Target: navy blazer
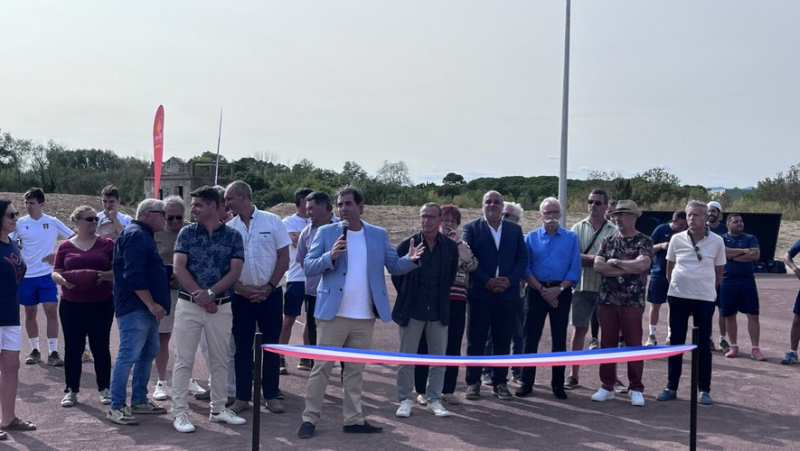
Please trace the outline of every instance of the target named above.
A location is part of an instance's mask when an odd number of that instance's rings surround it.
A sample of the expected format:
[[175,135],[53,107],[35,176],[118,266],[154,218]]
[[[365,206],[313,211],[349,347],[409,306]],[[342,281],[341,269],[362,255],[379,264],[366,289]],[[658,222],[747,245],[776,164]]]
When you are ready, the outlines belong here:
[[[463,240],[466,241],[478,261],[478,267],[470,275],[470,281],[467,296],[469,300],[485,300],[492,299],[519,300],[520,296],[519,289],[520,281],[524,278],[528,260],[528,255],[521,227],[509,221],[503,220],[499,250],[496,245],[488,222],[482,217],[465,224],[463,228]],[[507,277],[510,281],[510,288],[500,293],[496,293],[486,290],[485,286],[491,277]],[[499,265],[499,274],[496,272]]]

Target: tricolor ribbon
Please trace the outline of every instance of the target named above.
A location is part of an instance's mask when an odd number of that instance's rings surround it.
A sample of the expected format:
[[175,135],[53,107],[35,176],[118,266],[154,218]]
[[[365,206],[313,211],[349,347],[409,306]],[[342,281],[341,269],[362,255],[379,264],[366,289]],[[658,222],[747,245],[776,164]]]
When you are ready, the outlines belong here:
[[694,350],[694,345],[659,346],[614,348],[563,352],[498,356],[450,356],[410,354],[373,350],[320,346],[267,344],[262,346],[264,350],[286,356],[318,360],[364,363],[398,364],[444,366],[483,366],[490,367],[515,366],[519,367],[534,366],[556,366],[616,363],[664,358]]

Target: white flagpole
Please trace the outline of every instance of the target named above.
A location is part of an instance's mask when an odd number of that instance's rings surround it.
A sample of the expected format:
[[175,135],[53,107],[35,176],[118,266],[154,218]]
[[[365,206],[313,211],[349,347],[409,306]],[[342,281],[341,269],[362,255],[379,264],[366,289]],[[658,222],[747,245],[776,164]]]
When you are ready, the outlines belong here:
[[567,209],[567,169],[568,147],[569,85],[570,26],[571,0],[567,0],[566,5],[566,13],[565,36],[564,59],[563,89],[562,94],[562,117],[561,140],[560,173],[558,194],[563,213],[560,222],[563,227],[566,227]]
[[223,112],[221,107],[220,112],[219,128],[218,139],[215,169],[214,184],[217,185],[218,183],[219,164],[220,154],[221,133],[222,129],[222,120]]

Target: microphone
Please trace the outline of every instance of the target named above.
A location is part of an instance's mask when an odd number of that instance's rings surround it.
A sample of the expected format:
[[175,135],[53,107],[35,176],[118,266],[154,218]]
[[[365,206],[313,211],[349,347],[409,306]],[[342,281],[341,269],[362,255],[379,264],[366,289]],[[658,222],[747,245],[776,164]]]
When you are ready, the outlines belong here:
[[345,220],[342,220],[340,223],[342,230],[342,235],[343,239],[347,240],[347,233],[349,225],[349,221]]

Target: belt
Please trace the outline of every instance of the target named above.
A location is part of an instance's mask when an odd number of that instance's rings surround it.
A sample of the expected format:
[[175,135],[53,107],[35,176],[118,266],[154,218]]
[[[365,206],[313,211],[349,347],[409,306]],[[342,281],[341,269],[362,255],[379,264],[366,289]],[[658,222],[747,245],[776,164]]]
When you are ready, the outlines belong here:
[[[212,302],[218,305],[222,305],[230,302],[231,300],[230,296],[223,297],[216,297]],[[189,301],[195,303],[191,294],[185,292],[179,291],[178,294],[178,298],[184,300]]]
[[549,282],[540,282],[540,283],[543,287],[548,288],[560,286],[563,281],[551,281]]

